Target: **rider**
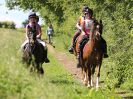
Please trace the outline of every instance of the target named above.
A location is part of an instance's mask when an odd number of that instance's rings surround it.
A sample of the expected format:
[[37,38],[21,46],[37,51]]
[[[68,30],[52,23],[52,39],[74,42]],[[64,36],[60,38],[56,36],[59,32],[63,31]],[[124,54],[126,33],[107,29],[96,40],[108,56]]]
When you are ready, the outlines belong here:
[[78,61],[77,68],[81,67],[80,66],[79,58],[82,52],[80,54],[80,51],[82,51],[81,47],[82,49],[84,44],[85,46],[85,44],[88,40],[91,28],[92,24],[93,24],[93,20],[95,20],[91,17],[93,16],[93,11],[89,8],[90,9],[85,9],[84,13],[85,15],[84,21],[82,22],[81,27],[82,33],[84,34],[81,41],[80,42],[79,48],[77,53],[77,57]]
[[49,43],[51,43],[51,41],[50,37],[53,36],[54,31],[53,27],[51,23],[49,23],[49,26],[47,28],[46,33],[49,39]]
[[36,34],[37,41],[43,45],[44,46],[44,50],[46,53],[44,62],[45,61],[47,64],[49,61],[49,59],[47,57],[47,48],[45,42],[41,40],[41,37],[42,33],[40,25],[38,24],[39,18],[39,16],[38,18],[35,12],[31,12],[29,15],[28,19],[29,21],[29,23],[26,27],[26,36],[27,40],[22,44],[21,48],[24,49],[25,44],[28,43],[29,39],[28,41],[28,36],[30,32],[35,32]]
[[[84,21],[81,26],[82,28],[82,33],[84,33],[84,35],[80,43],[79,50],[78,49],[79,53],[78,51],[77,53],[77,57],[79,60],[79,55],[83,54],[82,53],[83,48],[87,41],[88,41],[91,29],[91,27],[93,23],[94,20],[92,16],[93,16],[93,11],[91,9],[87,9],[86,11],[85,9],[85,17]],[[106,42],[102,37],[101,35],[101,37],[102,47],[104,55],[103,57],[106,58],[108,57],[107,52],[107,46]],[[80,65],[79,61],[77,67],[81,66]],[[100,31],[101,33],[103,32],[101,31]],[[80,52],[81,51],[81,54]]]
[[76,26],[78,30],[76,31],[72,40],[72,43],[70,49],[69,47],[69,52],[72,53],[73,53],[73,48],[74,50],[73,46],[74,48],[74,43],[77,37],[80,35],[81,31],[81,25],[83,22],[85,18],[85,11],[90,8],[88,6],[84,6],[82,10],[83,14],[83,16],[80,16],[77,22]]

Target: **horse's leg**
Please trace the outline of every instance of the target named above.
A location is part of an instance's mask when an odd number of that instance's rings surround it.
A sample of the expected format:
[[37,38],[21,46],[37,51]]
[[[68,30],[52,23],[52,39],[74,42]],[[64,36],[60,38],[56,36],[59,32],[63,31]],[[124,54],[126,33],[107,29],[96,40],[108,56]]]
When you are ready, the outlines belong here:
[[86,85],[87,85],[88,80],[87,69],[88,68],[84,67],[84,77],[83,84]]
[[91,67],[91,86],[95,86],[93,84],[93,79],[94,81],[93,77],[94,78],[95,69],[96,65],[93,64]]
[[40,74],[44,75],[42,74],[44,74],[43,66],[42,68],[42,63],[40,63]]
[[44,71],[42,67],[42,63],[37,63],[39,62],[36,63],[37,67],[36,66],[37,70],[38,73],[43,75],[44,73]]
[[101,63],[99,63],[96,68],[97,68],[97,72],[96,76],[97,74],[96,85],[96,89],[100,88],[99,87],[99,85],[100,73]]
[[32,60],[31,59],[30,68],[30,72],[34,72],[36,69],[36,65],[34,61]]
[[88,87],[87,85],[88,88],[91,87],[91,67],[92,66],[88,65]]
[[85,75],[84,70],[82,65],[81,67],[81,71],[82,77],[82,81],[84,81]]
[[49,41],[50,44],[51,42],[50,35],[48,35]]

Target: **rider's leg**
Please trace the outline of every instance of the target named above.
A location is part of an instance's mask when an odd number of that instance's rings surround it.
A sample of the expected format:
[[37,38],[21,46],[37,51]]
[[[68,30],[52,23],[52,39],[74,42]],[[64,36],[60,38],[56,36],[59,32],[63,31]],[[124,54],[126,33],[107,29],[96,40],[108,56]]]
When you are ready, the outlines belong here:
[[81,50],[81,46],[84,39],[84,35],[81,41],[80,40],[79,46],[77,52],[77,60],[78,58],[77,68],[78,68],[82,67],[80,66],[80,62]]
[[49,43],[51,43],[51,38],[50,37],[51,35],[50,34],[48,35]]
[[104,58],[107,58],[108,57],[107,50],[107,45],[105,40],[101,37],[102,47],[104,55]]
[[45,52],[44,57],[45,55],[44,61],[47,63],[49,63],[49,60],[47,56],[47,47],[45,42],[40,39],[38,39],[36,40],[44,46],[44,54]]
[[29,39],[25,40],[21,46],[21,49],[23,53],[22,54],[22,62],[26,61],[25,60],[25,56],[24,52],[25,48],[24,48],[27,43],[28,43],[28,40]]
[[72,40],[72,43],[70,49],[69,47],[69,52],[72,53],[73,53],[74,43],[77,37],[80,35],[81,31],[79,29],[75,34]]
[[21,46],[21,49],[24,50],[24,46],[26,45],[26,42],[27,44],[29,40],[27,38]]
[[79,44],[79,47],[77,48],[79,48],[77,53],[77,57],[78,61],[77,68],[81,67],[80,66],[80,56],[82,59],[83,49],[83,48],[87,42],[89,37],[87,35],[83,35],[83,37]]

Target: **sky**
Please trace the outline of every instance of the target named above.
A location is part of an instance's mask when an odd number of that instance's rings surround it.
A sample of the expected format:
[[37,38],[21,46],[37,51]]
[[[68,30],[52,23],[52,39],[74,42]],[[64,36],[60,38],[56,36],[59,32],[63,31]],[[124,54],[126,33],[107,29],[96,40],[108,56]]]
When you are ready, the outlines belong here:
[[[11,21],[15,22],[17,28],[20,27],[22,27],[22,22],[26,20],[27,19],[30,12],[29,11],[25,11],[25,12],[21,10],[8,10],[8,9],[5,5],[5,0],[0,0],[0,21]],[[40,22],[39,22],[40,24],[42,23]]]

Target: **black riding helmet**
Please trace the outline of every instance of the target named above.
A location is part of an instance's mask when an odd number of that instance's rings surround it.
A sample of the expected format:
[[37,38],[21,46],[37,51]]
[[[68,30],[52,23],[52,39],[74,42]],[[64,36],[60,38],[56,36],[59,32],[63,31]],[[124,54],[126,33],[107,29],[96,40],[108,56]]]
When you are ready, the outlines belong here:
[[82,12],[84,12],[88,9],[90,8],[87,6],[83,6]]
[[31,12],[28,17],[28,19],[33,18],[37,18],[37,16],[35,12]]
[[89,13],[92,17],[93,16],[93,12],[92,9],[88,8],[90,9],[86,9],[85,12],[85,13]]

